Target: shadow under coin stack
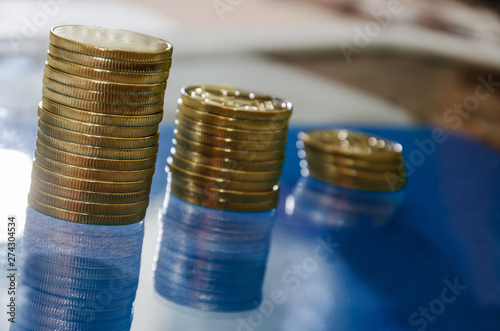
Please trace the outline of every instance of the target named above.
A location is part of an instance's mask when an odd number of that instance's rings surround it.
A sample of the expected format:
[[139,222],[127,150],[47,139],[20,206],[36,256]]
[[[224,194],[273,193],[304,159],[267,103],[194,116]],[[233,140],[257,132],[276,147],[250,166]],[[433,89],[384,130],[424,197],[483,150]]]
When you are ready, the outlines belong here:
[[404,195],[403,188],[406,182],[406,178],[401,144],[386,139],[368,134],[341,129],[333,130],[314,131],[299,134],[298,148],[304,148],[298,153],[307,162],[301,162],[303,178],[300,179],[292,194],[287,199],[287,213],[317,224],[339,226],[359,224],[360,221],[366,220],[371,224],[379,225],[385,223],[392,216],[399,206]]
[[52,28],[50,35],[50,42],[43,80],[43,98],[38,110],[39,126],[32,177],[32,183],[28,201],[32,208],[49,216],[75,222],[113,225],[140,222],[145,216],[158,148],[158,125],[162,118],[164,94],[171,64],[172,46],[164,40],[128,31],[94,26],[65,25]]
[[275,211],[279,196],[278,182],[283,164],[288,124],[292,111],[292,104],[278,98],[238,90],[225,85],[194,85],[183,89],[177,115],[174,145],[169,163],[169,183],[161,223],[164,230],[160,235],[160,242],[155,269],[155,287],[158,293],[167,299],[181,305],[208,311],[239,311],[254,308],[260,304],[262,293],[262,287]]

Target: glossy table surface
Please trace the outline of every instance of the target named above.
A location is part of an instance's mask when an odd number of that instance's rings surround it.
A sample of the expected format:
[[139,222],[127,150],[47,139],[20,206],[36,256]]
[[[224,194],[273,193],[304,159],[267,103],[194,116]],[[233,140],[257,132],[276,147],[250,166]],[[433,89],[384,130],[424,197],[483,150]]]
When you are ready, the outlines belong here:
[[[357,128],[401,142],[404,147],[408,178],[405,197],[397,214],[386,226],[373,226],[368,223],[336,228],[311,225],[308,219],[292,220],[285,212],[284,203],[300,176],[299,160],[295,145],[298,132],[305,129],[332,127],[326,126],[291,127],[289,136],[286,161],[281,182],[281,199],[276,221],[263,291],[264,303],[261,310],[226,314],[206,313],[178,306],[168,302],[155,293],[152,278],[152,265],[158,233],[158,210],[164,198],[166,183],[165,167],[172,135],[173,125],[161,126],[161,144],[151,196],[151,205],[145,221],[146,227],[139,289],[135,303],[132,330],[140,330],[147,326],[149,330],[410,330],[500,330],[500,180],[500,153],[462,136],[432,128]],[[36,131],[29,126],[12,128],[23,141],[34,141]],[[316,265],[307,267],[303,264],[315,256],[322,246],[325,258],[316,259]],[[279,292],[283,299],[276,304],[271,297]],[[25,154],[31,151],[16,143]]]

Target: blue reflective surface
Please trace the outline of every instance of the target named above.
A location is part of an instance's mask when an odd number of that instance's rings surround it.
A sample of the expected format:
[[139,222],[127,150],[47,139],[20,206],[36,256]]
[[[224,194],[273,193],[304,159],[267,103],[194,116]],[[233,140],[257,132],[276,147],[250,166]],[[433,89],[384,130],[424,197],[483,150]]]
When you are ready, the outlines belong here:
[[[449,133],[436,139],[438,133],[435,129],[387,130],[363,128],[364,130],[397,141],[403,145],[408,171],[408,181],[401,207],[392,220],[384,227],[375,227],[368,223],[360,223],[356,226],[337,228],[317,225],[311,217],[295,214],[290,217],[284,211],[284,200],[279,210],[274,234],[270,270],[275,260],[290,259],[286,264],[291,273],[277,271],[273,278],[279,287],[289,291],[290,297],[280,309],[289,316],[275,326],[277,330],[500,330],[500,184],[500,156],[498,152],[466,138]],[[282,187],[289,191],[298,178],[298,158],[294,158],[294,141],[290,141]],[[336,243],[325,262],[315,259],[314,252],[321,240]],[[291,241],[304,243],[299,253],[287,250]],[[289,312],[298,310],[309,311],[305,320]],[[311,295],[316,291],[328,292],[320,297]]]
[[[262,306],[256,310],[232,315],[222,323],[216,319],[180,313],[168,307],[158,308],[159,302],[152,300],[140,301],[148,307],[136,307],[152,326],[150,330],[177,330],[186,325],[200,325],[193,330],[298,330],[303,331],[340,330],[500,330],[500,203],[500,154],[484,145],[453,133],[447,133],[445,142],[442,135],[433,134],[433,128],[396,129],[392,128],[356,128],[398,141],[403,145],[408,169],[408,181],[400,208],[387,225],[375,227],[365,221],[350,227],[336,228],[319,226],[306,216],[288,215],[285,211],[285,202],[301,177],[295,141],[299,130],[331,127],[322,125],[313,127],[291,127],[289,137],[285,165],[281,182],[281,200],[276,216],[262,295]],[[168,176],[163,168],[170,153],[173,125],[163,125],[161,129],[161,144],[151,196],[162,200]],[[6,132],[12,132],[10,142],[6,147],[32,153],[36,123],[31,125],[3,123]],[[141,280],[152,289],[151,274],[141,273]],[[140,324],[134,329],[141,330],[150,325]],[[150,316],[146,314],[148,310],[160,312]],[[153,233],[149,239],[154,241],[158,233]],[[171,322],[154,324],[154,320]]]

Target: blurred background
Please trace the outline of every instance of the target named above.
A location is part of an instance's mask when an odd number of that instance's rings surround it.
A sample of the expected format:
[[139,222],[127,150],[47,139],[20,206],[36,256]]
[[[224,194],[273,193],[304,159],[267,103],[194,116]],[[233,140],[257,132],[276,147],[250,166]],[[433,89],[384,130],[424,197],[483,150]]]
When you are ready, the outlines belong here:
[[[141,1],[15,0],[1,0],[0,8],[0,117],[14,116],[31,121],[36,121],[35,111],[41,95],[42,74],[50,27],[66,23],[105,25],[137,31],[164,38],[174,45],[174,61],[165,102],[165,121],[172,121],[180,87],[197,82],[224,83],[277,95],[291,100],[295,105],[294,123],[328,121],[338,123],[353,123],[364,122],[388,124],[432,123],[449,127],[500,147],[500,119],[497,109],[500,100],[496,92],[478,101],[466,97],[475,95],[480,76],[487,80],[500,81],[500,43],[499,5],[494,1],[324,0],[145,0]],[[449,109],[456,115],[455,105],[466,107],[463,102],[470,102],[474,110],[455,118],[445,112]]]

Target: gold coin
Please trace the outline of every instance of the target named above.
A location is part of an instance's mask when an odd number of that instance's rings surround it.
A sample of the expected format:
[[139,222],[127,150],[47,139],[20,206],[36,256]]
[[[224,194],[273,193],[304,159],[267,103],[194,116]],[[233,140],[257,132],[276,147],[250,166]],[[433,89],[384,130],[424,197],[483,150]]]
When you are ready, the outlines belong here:
[[47,182],[73,189],[88,191],[110,193],[122,193],[137,192],[145,190],[149,191],[151,186],[152,178],[149,178],[145,180],[121,182],[90,180],[90,179],[77,178],[54,172],[41,166],[34,162],[33,165],[33,175]]
[[92,135],[112,137],[125,138],[134,138],[147,137],[156,134],[158,131],[158,125],[139,127],[130,127],[114,126],[102,125],[78,121],[62,117],[51,113],[40,107],[38,109],[38,115],[40,120],[48,124],[68,130]]
[[45,204],[67,210],[92,214],[101,214],[124,215],[142,212],[148,207],[149,199],[144,200],[139,202],[122,204],[110,204],[96,203],[84,201],[73,200],[61,197],[42,191],[31,185],[30,194],[33,198]]
[[171,58],[173,49],[172,45],[166,41],[158,38],[129,31],[106,27],[77,25],[60,25],[52,28],[50,32],[50,43],[59,47],[75,52],[100,57],[126,61],[147,62],[164,61]]
[[282,169],[284,159],[280,159],[273,161],[249,162],[241,160],[235,160],[227,158],[222,158],[212,157],[189,150],[184,148],[179,145],[172,148],[172,154],[177,154],[193,162],[219,168],[227,169],[231,169],[243,171],[269,171]]
[[44,76],[51,79],[59,82],[68,85],[85,89],[109,93],[128,94],[151,94],[164,93],[166,88],[166,82],[154,84],[137,84],[115,83],[105,81],[95,80],[69,74],[55,69],[47,65],[44,67]]
[[402,167],[404,163],[404,160],[402,156],[398,159],[387,161],[375,161],[352,158],[339,155],[329,154],[315,148],[312,148],[308,146],[304,146],[305,156],[306,160],[318,163],[330,164],[348,168],[381,171],[389,171],[396,170]]
[[192,172],[186,170],[178,167],[174,164],[170,164],[168,167],[173,177],[179,182],[192,183],[206,187],[220,189],[236,191],[243,191],[247,192],[264,191],[272,190],[278,183],[277,181],[255,181],[251,182],[247,181],[246,182],[242,181],[230,180],[202,175]]
[[333,130],[313,131],[304,134],[302,139],[305,146],[318,149],[328,153],[366,160],[389,161],[399,159],[402,152],[402,146],[399,144],[386,139],[373,136],[368,136],[362,133],[343,130]]
[[259,152],[264,151],[268,151],[283,150],[286,145],[286,139],[271,141],[253,141],[239,140],[214,136],[191,130],[178,123],[174,132],[177,132],[187,139],[208,145],[236,150],[253,151]]
[[336,174],[326,174],[322,169],[318,169],[313,166],[309,166],[309,171],[312,176],[318,179],[336,186],[357,189],[365,191],[393,191],[401,189],[406,183],[405,177],[399,176],[394,176],[389,173],[385,179],[378,180]]
[[185,116],[178,112],[177,115],[177,120],[176,124],[180,124],[188,129],[210,135],[241,140],[254,141],[273,141],[286,139],[287,135],[287,131],[285,130],[263,131],[251,130],[244,130],[228,128],[204,123],[202,122],[193,120]]
[[278,203],[278,199],[268,201],[260,202],[241,202],[227,201],[215,199],[207,198],[206,196],[194,194],[188,191],[182,189],[177,186],[171,186],[170,188],[173,195],[187,202],[209,208],[224,210],[228,211],[249,212],[258,212],[271,210],[277,207]]
[[94,112],[123,115],[145,115],[154,114],[163,111],[163,102],[141,105],[119,104],[118,103],[114,104],[81,99],[62,94],[43,86],[42,91],[43,97],[56,103],[75,108],[87,110]]
[[292,104],[282,99],[275,97],[237,89],[225,84],[221,85],[198,84],[182,88],[181,93],[182,102],[186,105],[193,108],[221,116],[254,120],[275,121],[289,119],[292,113]]
[[71,142],[52,137],[38,130],[38,140],[43,144],[58,150],[83,156],[88,156],[103,159],[109,159],[121,161],[124,160],[139,160],[143,162],[148,159],[157,155],[158,149],[158,145],[156,145],[149,147],[134,149],[125,149],[121,148],[119,149],[94,146]]
[[65,61],[54,57],[48,54],[46,64],[47,65],[57,70],[73,75],[95,80],[99,80],[116,83],[139,84],[157,84],[166,82],[169,76],[169,72],[168,71],[157,73],[144,73],[132,72],[114,71],[88,67]]
[[53,114],[70,119],[89,123],[113,126],[136,127],[140,127],[156,125],[160,123],[163,117],[163,111],[148,115],[118,115],[93,112],[65,106],[51,101],[45,98],[43,98],[39,106],[44,109]]
[[170,163],[168,164],[174,163],[178,167],[194,173],[200,174],[201,175],[229,180],[244,181],[242,182],[251,181],[272,181],[277,182],[281,175],[281,169],[277,170],[264,172],[250,171],[241,171],[208,166],[201,164],[195,163],[178,155],[174,154]]
[[227,148],[223,148],[209,145],[193,141],[185,138],[181,135],[175,134],[174,144],[199,153],[214,157],[228,158],[236,160],[243,160],[248,162],[253,161],[272,161],[284,158],[285,151],[282,149],[270,151],[253,151],[235,150]]
[[120,138],[91,135],[68,130],[51,125],[39,120],[38,125],[39,130],[48,135],[56,138],[71,142],[76,143],[94,146],[121,149],[132,149],[150,147],[158,144],[159,137],[159,133],[150,136],[138,138]]
[[148,72],[154,73],[168,71],[171,66],[171,58],[165,61],[147,62],[134,62],[105,58],[78,53],[64,49],[52,44],[49,44],[48,52],[54,57],[64,60],[68,62],[75,63],[84,66],[109,70],[113,71]]
[[369,180],[385,180],[385,175],[390,174],[396,176],[400,176],[405,174],[400,174],[398,169],[390,170],[380,170],[380,171],[364,169],[357,169],[340,166],[338,166],[331,164],[326,164],[322,162],[317,162],[312,160],[308,162],[308,167],[314,167],[318,170],[322,171],[328,175],[342,175],[361,178]]
[[234,191],[207,187],[193,183],[187,183],[184,181],[177,181],[175,176],[170,183],[172,187],[176,185],[179,189],[187,191],[197,195],[204,196],[210,199],[239,202],[259,202],[274,201],[279,198],[279,186],[275,189],[267,191],[252,192],[244,191]]
[[196,121],[221,127],[246,130],[266,131],[285,130],[288,128],[288,120],[276,121],[261,121],[243,120],[235,118],[214,115],[206,112],[200,111],[182,104],[179,104],[178,108],[178,112],[191,119]]
[[102,225],[124,225],[139,222],[145,218],[146,210],[140,212],[135,214],[123,215],[99,215],[75,212],[52,206],[41,202],[35,199],[30,195],[28,195],[28,203],[30,207],[48,216],[64,220],[78,223]]
[[148,158],[131,160],[108,159],[77,154],[56,149],[43,143],[38,138],[36,145],[38,153],[50,159],[67,164],[85,168],[89,168],[113,170],[125,171],[130,170],[140,170],[149,168],[155,165],[156,161],[156,155]]
[[67,176],[85,179],[91,179],[100,181],[121,182],[126,182],[146,180],[152,177],[154,173],[154,166],[146,169],[122,171],[80,167],[56,161],[42,155],[37,151],[35,151],[35,162],[42,167],[56,173],[59,173]]
[[43,83],[46,88],[57,93],[65,95],[74,98],[109,104],[125,104],[129,106],[142,106],[156,103],[163,102],[164,98],[164,93],[152,94],[115,94],[84,89],[63,84],[43,76]]
[[149,189],[136,192],[127,192],[113,193],[89,191],[80,190],[58,185],[45,181],[33,174],[31,180],[33,186],[42,191],[61,197],[74,200],[98,203],[115,204],[123,204],[139,202],[149,198]]

